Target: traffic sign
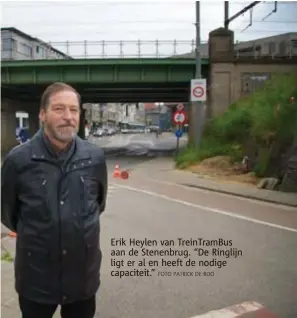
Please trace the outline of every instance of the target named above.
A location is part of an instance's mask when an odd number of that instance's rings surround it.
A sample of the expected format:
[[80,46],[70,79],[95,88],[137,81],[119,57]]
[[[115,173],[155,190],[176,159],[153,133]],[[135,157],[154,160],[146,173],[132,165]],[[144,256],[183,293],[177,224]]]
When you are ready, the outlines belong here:
[[181,129],[177,129],[179,130],[176,130],[175,134],[177,138],[178,138],[182,137],[183,131]]
[[199,101],[206,101],[206,79],[192,79],[191,82],[191,100],[192,102]]
[[177,110],[179,110],[180,111],[184,109],[184,106],[181,102],[179,105],[178,103]]
[[186,119],[186,115],[184,111],[178,111],[173,114],[173,120],[176,125],[183,125],[185,123]]

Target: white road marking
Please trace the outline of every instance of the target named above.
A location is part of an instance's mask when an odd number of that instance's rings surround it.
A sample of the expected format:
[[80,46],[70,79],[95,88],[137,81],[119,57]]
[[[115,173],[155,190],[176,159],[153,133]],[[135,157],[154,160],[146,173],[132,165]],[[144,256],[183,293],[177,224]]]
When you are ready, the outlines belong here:
[[250,222],[267,226],[284,230],[292,232],[297,233],[297,229],[292,228],[283,226],[276,224],[263,221],[248,217],[244,216],[218,209],[204,206],[177,199],[174,199],[168,196],[149,191],[132,187],[119,184],[117,184],[117,187],[122,188],[133,191],[157,197],[173,202],[181,204],[199,209],[223,215]]
[[112,186],[108,186],[108,190],[114,190],[118,188],[117,186],[111,185]]
[[274,207],[276,206],[284,210],[293,211],[295,212],[297,208],[296,207],[280,204],[275,204],[271,202],[261,201],[256,199],[240,197],[235,195],[224,193],[218,192],[214,190],[210,190],[199,188],[192,187],[180,184],[177,184],[172,182],[155,179],[154,179],[148,177],[144,177],[147,179],[152,182],[168,185],[182,188],[187,190],[196,192],[198,191],[204,193],[211,194],[209,193],[214,193],[217,195],[227,197],[231,197],[237,200],[246,201],[248,201],[256,204]]
[[114,194],[118,187],[114,185],[110,185],[109,187],[108,185],[107,196],[108,197],[112,197],[113,193]]
[[256,302],[245,302],[240,304],[239,304],[221,309],[212,311],[209,312],[204,314],[192,317],[193,318],[235,318],[248,313],[260,310],[265,308],[260,304]]

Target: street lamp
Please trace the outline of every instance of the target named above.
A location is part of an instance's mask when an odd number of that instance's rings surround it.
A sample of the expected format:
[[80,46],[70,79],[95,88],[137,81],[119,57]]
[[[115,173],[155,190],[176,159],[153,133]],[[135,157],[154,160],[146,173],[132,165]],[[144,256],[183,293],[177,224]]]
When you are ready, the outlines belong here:
[[161,129],[161,107],[165,105],[164,104],[163,102],[156,102],[155,104],[158,108],[158,115],[159,113],[158,117],[159,125],[158,124],[160,131]]

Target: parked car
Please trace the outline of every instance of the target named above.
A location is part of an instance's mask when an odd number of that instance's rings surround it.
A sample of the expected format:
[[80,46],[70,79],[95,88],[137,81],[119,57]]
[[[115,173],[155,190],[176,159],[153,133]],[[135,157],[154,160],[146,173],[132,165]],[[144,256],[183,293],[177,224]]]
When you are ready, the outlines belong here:
[[96,130],[95,130],[93,134],[94,137],[102,137],[106,134],[104,130],[105,129],[100,128]]
[[115,134],[116,132],[114,128],[108,128],[106,132],[108,136],[111,136]]
[[160,131],[160,130],[159,126],[155,126],[151,125],[153,126],[149,126],[149,129],[151,133],[156,133]]

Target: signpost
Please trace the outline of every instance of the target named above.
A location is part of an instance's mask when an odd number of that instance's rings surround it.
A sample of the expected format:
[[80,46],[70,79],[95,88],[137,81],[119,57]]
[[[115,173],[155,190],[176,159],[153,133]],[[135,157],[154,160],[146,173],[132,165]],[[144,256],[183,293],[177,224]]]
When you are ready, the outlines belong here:
[[177,127],[175,134],[177,138],[176,151],[176,156],[177,156],[179,149],[179,140],[181,137],[183,133],[182,126],[185,124],[186,120],[186,114],[184,110],[183,109],[183,105],[181,104],[179,104],[177,108],[179,109],[173,114],[173,121],[174,123]]
[[182,137],[183,131],[181,129],[177,129],[179,130],[176,130],[175,134],[178,139]]
[[205,113],[204,115],[204,103],[207,99],[207,96],[206,79],[198,78],[196,79],[192,79],[191,82],[191,95],[190,97],[192,105],[192,114],[193,121],[190,123],[194,126],[192,127],[194,134],[194,139],[195,145],[197,148],[199,144],[202,136],[202,133]]
[[186,119],[186,115],[184,111],[182,110],[180,111],[176,111],[173,115],[173,120],[176,125],[183,125],[185,123]]
[[192,79],[191,82],[191,101],[194,102],[206,101],[206,79]]

